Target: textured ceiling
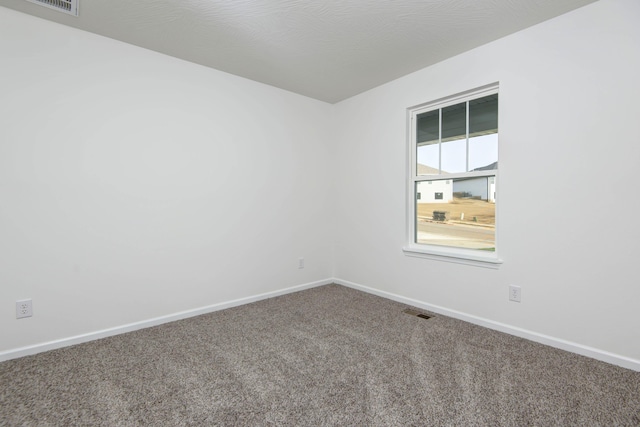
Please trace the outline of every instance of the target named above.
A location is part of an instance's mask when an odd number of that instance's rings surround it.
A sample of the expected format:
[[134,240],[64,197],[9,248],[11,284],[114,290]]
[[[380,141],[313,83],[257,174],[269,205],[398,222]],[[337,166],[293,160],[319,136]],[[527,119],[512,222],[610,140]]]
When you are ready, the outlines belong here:
[[80,0],[80,17],[74,17],[22,0],[0,0],[0,5],[153,50],[331,103],[339,101],[442,60],[595,1],[589,0]]

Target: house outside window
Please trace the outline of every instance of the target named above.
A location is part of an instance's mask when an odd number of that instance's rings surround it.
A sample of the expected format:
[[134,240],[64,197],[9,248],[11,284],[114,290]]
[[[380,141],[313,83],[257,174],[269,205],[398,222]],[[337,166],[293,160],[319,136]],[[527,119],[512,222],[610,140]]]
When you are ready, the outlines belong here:
[[414,107],[408,109],[409,134],[408,227],[408,242],[404,250],[409,255],[425,255],[499,264],[497,253],[496,186],[498,179],[498,83]]

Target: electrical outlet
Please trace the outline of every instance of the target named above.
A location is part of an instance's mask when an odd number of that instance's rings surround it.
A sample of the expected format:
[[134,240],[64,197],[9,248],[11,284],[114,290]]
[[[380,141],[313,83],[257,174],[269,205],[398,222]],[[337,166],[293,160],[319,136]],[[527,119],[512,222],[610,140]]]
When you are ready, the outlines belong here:
[[32,301],[33,300],[29,299],[22,300],[16,301],[16,317],[17,319],[29,317],[32,317],[33,313],[32,305]]
[[304,269],[304,258],[299,258],[298,261],[298,268],[300,269]]
[[510,285],[509,288],[509,300],[512,301],[517,302],[521,302],[521,288],[520,286]]

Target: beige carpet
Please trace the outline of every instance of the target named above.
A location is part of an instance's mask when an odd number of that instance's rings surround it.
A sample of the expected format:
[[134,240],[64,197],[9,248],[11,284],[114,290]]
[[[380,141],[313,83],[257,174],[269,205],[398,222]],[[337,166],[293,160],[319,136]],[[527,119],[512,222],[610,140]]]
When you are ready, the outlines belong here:
[[336,285],[329,285],[169,324],[7,362],[0,363],[0,426],[126,426],[237,425],[260,426],[276,425],[441,426],[640,426],[640,373],[635,372],[438,315],[425,319],[403,313],[405,305]]

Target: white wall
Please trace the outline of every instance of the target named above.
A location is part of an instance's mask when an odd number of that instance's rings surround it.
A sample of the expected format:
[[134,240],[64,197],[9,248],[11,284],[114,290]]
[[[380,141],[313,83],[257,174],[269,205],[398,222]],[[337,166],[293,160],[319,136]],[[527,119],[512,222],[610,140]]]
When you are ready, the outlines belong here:
[[[420,71],[337,104],[337,135],[336,176],[341,185],[337,187],[335,275],[343,280],[503,324],[640,361],[639,300],[640,223],[636,219],[640,209],[632,181],[640,159],[639,129],[640,105],[640,3],[636,0],[603,0]],[[498,81],[500,85],[500,178],[498,185],[498,247],[504,264],[497,270],[404,256],[402,248],[405,243],[406,147],[406,108]],[[522,286],[522,303],[508,302],[508,283]]]
[[[0,352],[67,338],[332,277],[331,176],[327,174],[331,105],[132,46],[39,19],[0,6]],[[33,298],[34,317],[15,320],[15,300]],[[298,257],[305,257],[306,269],[298,270]]]

